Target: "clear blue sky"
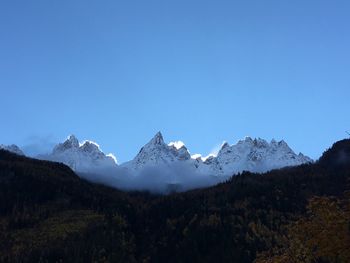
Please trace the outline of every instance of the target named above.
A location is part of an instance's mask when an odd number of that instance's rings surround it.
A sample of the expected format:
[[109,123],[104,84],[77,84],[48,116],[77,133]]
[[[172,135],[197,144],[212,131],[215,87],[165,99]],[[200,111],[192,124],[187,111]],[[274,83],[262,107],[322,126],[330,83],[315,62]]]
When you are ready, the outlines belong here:
[[233,143],[247,135],[254,137],[285,139],[292,148],[315,158],[336,140],[346,137],[345,130],[350,130],[350,4],[348,0],[239,1],[202,0],[116,1],[73,1],[30,1],[2,0],[0,4],[0,108],[1,116],[0,143],[15,143],[26,148],[37,143],[52,143],[63,139],[72,132],[82,139],[96,140],[105,152],[114,152],[120,161],[132,159],[138,151],[158,130],[162,131],[166,141],[183,140],[192,153],[207,154],[224,140]]

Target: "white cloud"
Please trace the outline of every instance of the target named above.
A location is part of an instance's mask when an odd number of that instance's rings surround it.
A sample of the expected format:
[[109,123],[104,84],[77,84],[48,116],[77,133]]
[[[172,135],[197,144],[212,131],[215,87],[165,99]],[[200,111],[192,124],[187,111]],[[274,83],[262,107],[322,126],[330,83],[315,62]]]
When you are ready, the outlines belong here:
[[169,146],[173,146],[177,149],[178,149],[182,148],[185,144],[181,141],[174,141],[176,142],[171,142],[167,145]]

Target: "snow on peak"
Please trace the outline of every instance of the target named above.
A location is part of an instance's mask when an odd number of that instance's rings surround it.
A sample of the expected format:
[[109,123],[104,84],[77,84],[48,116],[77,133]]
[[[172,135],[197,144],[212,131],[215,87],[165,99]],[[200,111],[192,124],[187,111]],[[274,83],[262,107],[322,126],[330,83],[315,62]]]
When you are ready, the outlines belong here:
[[217,156],[209,159],[205,160],[204,164],[211,166],[202,168],[202,169],[206,170],[213,174],[220,174],[231,175],[245,170],[253,172],[264,172],[272,169],[281,168],[287,166],[294,166],[313,161],[310,158],[303,155],[296,155],[284,140],[277,142],[273,139],[269,144],[266,140],[259,138],[255,138],[247,137],[243,140],[239,140],[236,144],[230,146],[226,143],[222,146]]
[[67,139],[66,141],[70,143],[72,143],[70,144],[74,147],[78,147],[79,146],[79,142],[75,135],[70,135]]
[[107,155],[102,152],[98,144],[92,141],[87,140],[80,144],[78,140],[74,135],[70,135],[64,142],[59,144],[55,146],[51,154],[38,156],[40,159],[44,159],[54,161],[61,162],[69,166],[74,170],[80,172],[89,172],[93,171],[97,169],[104,169],[109,167],[113,167],[117,166],[116,158],[112,154]]
[[149,144],[156,145],[160,145],[164,144],[164,140],[162,135],[160,131],[158,132],[157,132],[155,136],[150,140]]
[[190,160],[191,158],[190,154],[182,141],[174,142],[167,144],[164,141],[162,134],[159,132],[144,146],[143,146],[137,155],[134,159],[122,165],[124,167],[133,170],[141,170],[148,167],[154,167],[158,166],[169,165],[176,162]]
[[86,152],[93,153],[102,153],[101,149],[100,151],[100,146],[96,143],[92,141],[87,140],[83,142],[80,146],[81,149]]
[[246,136],[243,141],[242,139],[241,141],[248,142],[252,142],[253,140],[250,136]]
[[22,150],[16,145],[15,144],[9,145],[5,145],[1,144],[0,147],[0,149],[6,150],[10,152],[14,153],[18,155],[24,156],[24,154]]
[[79,142],[77,138],[73,135],[71,135],[67,137],[67,138],[63,143],[59,143],[59,144],[55,146],[53,151],[56,153],[63,152],[69,149],[75,148],[79,148]]
[[226,141],[224,142],[223,143],[221,146],[220,150],[225,150],[228,146],[229,148],[229,145]]

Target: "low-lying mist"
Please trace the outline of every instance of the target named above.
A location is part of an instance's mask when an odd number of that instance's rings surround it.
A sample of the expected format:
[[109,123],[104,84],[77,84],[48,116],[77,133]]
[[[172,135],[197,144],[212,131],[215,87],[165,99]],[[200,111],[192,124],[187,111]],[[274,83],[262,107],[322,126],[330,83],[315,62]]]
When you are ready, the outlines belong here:
[[146,191],[154,193],[160,193],[165,194],[173,192],[180,192],[198,188],[202,188],[211,186],[224,181],[228,179],[228,176],[216,176],[203,174],[181,163],[175,163],[170,166],[166,165],[146,168],[139,171],[132,171],[122,167],[106,169],[101,169],[90,172],[78,173],[79,176],[92,182],[99,183],[122,190],[129,191]]

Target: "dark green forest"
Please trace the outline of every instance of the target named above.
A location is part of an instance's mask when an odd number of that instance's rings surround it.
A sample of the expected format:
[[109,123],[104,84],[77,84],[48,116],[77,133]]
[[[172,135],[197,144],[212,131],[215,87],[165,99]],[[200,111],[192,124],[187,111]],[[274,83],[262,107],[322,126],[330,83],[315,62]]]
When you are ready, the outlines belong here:
[[255,174],[247,172],[234,176],[228,181],[209,188],[167,195],[157,195],[139,192],[124,192],[101,185],[90,183],[80,178],[69,168],[62,164],[32,159],[15,155],[5,151],[0,151],[0,262],[238,262],[242,263],[255,262],[261,263],[274,262],[321,262],[350,263],[350,140],[343,140],[335,143],[316,163],[276,170],[263,174]]

